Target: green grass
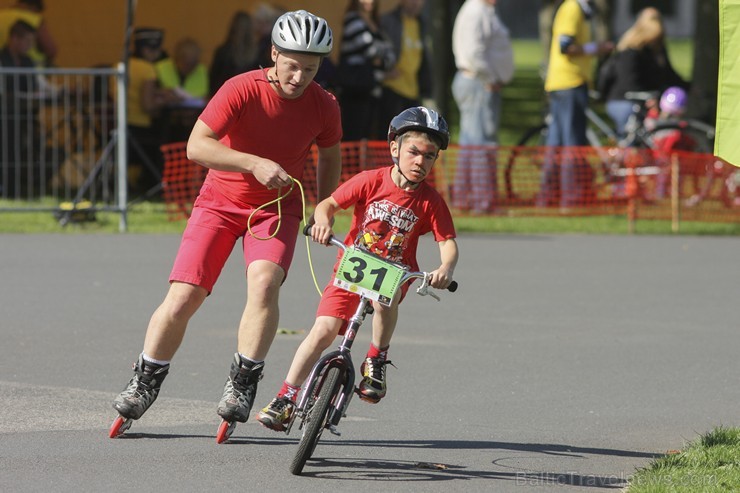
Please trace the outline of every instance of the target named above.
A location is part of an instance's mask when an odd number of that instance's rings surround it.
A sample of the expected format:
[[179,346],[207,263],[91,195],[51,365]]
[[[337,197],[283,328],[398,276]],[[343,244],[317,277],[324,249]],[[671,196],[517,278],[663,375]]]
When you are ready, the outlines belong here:
[[[454,218],[458,232],[467,233],[548,234],[628,234],[628,220],[623,216],[563,217],[469,217],[462,216]],[[0,233],[58,233],[63,234],[86,233],[92,234],[99,233],[109,234],[119,232],[119,214],[111,212],[97,212],[95,222],[74,223],[62,227],[51,212],[31,212],[13,213],[0,211]],[[179,234],[185,229],[185,220],[172,221],[168,219],[164,203],[158,202],[139,203],[128,212],[128,233],[142,233]],[[686,221],[681,223],[680,233],[688,235],[740,235],[740,224],[712,223]],[[672,234],[670,221],[645,219],[636,221],[636,234]],[[345,212],[338,216],[335,230],[345,232],[349,227],[350,215]]]
[[627,493],[651,493],[672,492],[679,493],[740,491],[740,429],[719,427],[686,446],[682,451],[664,456],[655,460],[647,467],[639,471],[632,477]]

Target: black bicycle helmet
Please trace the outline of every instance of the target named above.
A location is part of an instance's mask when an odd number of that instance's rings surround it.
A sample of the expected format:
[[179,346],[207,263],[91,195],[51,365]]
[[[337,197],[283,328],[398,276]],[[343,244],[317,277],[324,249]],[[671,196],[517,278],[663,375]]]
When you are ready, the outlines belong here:
[[278,18],[273,27],[271,39],[274,46],[280,51],[325,56],[331,52],[333,44],[333,37],[332,32],[326,20],[304,10],[298,10],[285,13]]
[[443,150],[447,149],[450,139],[448,124],[436,111],[420,106],[406,109],[391,120],[388,132],[388,142],[394,141],[399,135],[411,130],[415,130],[427,133],[436,136],[441,142],[440,148]]

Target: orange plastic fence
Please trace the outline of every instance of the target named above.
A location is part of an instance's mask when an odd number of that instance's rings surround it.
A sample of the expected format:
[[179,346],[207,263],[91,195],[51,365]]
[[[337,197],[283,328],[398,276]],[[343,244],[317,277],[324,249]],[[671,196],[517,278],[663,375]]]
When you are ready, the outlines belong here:
[[[646,149],[595,148],[493,147],[451,146],[440,158],[427,180],[441,192],[456,214],[510,214],[520,216],[553,215],[628,215],[643,218],[672,219],[679,210],[682,219],[703,221],[740,222],[740,170],[709,154],[682,152],[665,155]],[[205,169],[187,160],[184,143],[165,145],[164,192],[170,219],[186,218],[205,174]],[[391,165],[388,143],[381,141],[342,142],[342,182],[362,170]],[[314,147],[307,161],[303,184],[309,206],[316,203],[316,170],[317,152]]]
[[207,172],[206,168],[195,163],[187,158],[186,142],[178,142],[164,145],[160,147],[164,157],[164,165],[162,181],[164,199],[169,220],[177,220],[189,217],[193,203],[205,178]]

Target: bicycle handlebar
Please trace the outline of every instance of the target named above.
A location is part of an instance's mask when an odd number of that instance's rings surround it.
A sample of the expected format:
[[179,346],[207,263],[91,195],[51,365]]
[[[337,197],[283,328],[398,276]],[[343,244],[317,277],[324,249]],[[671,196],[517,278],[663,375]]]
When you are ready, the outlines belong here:
[[[429,274],[425,272],[407,272],[404,276],[404,282],[409,279],[416,278],[422,279],[426,279]],[[340,240],[333,236],[329,237],[329,244],[337,247],[345,251],[349,248],[346,244]],[[446,290],[450,292],[455,292],[458,287],[457,281],[452,281]],[[312,225],[306,225],[303,229],[303,234],[306,236],[311,236],[311,231]]]

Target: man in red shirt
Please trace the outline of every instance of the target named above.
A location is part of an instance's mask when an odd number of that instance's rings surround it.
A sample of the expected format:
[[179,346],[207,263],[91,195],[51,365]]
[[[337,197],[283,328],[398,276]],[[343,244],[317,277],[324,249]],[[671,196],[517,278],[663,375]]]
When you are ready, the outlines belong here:
[[114,407],[124,419],[138,419],[156,399],[170,363],[184,336],[188,322],[210,293],[237,240],[242,236],[247,282],[247,302],[238,330],[238,346],[217,412],[226,422],[247,421],[267,354],[277,329],[279,291],[290,267],[301,217],[301,198],[297,187],[282,200],[280,210],[275,203],[254,213],[256,209],[286,193],[296,180],[301,180],[307,156],[314,141],[320,150],[317,178],[318,199],[326,198],[337,185],[341,167],[340,147],[341,127],[339,107],[334,98],[313,81],[323,59],[332,49],[332,32],[325,20],[302,10],[283,14],[275,23],[272,33],[272,67],[244,73],[227,81],[210,101],[194,126],[187,145],[188,157],[209,169],[185,231],[170,277],[170,288],[164,301],[154,313],[147,329],[143,351],[134,367],[134,375],[127,387],[114,401]]
[[[388,136],[393,166],[366,171],[354,176],[318,205],[314,214],[316,221],[311,231],[314,241],[326,244],[333,235],[332,224],[335,212],[354,206],[352,223],[345,242],[409,267],[413,271],[418,271],[416,253],[419,237],[431,231],[439,245],[441,262],[439,269],[430,273],[430,286],[443,290],[450,285],[458,258],[455,229],[449,209],[441,195],[424,181],[442,149],[446,149],[450,138],[446,121],[435,112],[423,107],[405,109],[391,121]],[[282,432],[295,407],[296,398],[314,363],[337,336],[344,331],[359,302],[359,296],[334,286],[332,278],[324,291],[313,328],[298,349],[286,379],[276,398],[258,414],[257,418],[264,426]],[[374,311],[371,344],[361,368],[363,379],[359,384],[360,398],[375,404],[386,395],[385,367],[390,343],[398,317],[398,306],[410,286],[405,283],[389,307],[373,302]]]

